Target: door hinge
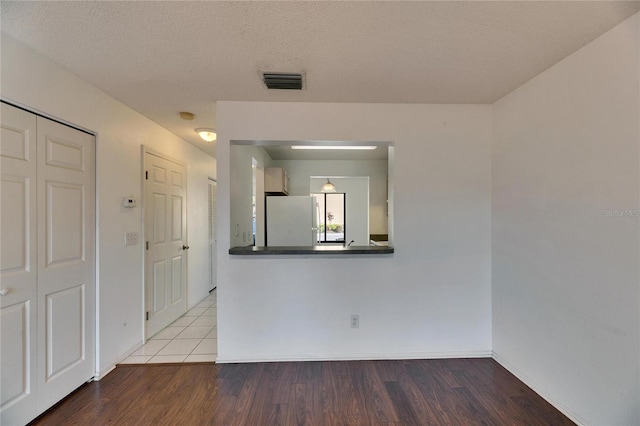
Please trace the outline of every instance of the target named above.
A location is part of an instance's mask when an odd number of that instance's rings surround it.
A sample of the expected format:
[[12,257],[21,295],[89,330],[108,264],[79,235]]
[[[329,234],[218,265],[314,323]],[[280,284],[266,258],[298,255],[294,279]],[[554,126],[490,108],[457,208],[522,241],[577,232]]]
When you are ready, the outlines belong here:
[[150,242],[146,241],[146,250],[149,250],[149,243]]
[[148,171],[145,171],[145,180],[148,180]]
[[146,311],[146,319],[148,322],[149,318],[149,311]]

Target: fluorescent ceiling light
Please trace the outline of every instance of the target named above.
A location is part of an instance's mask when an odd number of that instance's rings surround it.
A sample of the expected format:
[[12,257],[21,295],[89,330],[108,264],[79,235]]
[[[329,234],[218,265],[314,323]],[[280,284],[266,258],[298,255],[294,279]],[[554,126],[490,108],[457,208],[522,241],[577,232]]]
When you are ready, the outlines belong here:
[[375,150],[378,146],[354,145],[292,145],[290,149],[311,150]]

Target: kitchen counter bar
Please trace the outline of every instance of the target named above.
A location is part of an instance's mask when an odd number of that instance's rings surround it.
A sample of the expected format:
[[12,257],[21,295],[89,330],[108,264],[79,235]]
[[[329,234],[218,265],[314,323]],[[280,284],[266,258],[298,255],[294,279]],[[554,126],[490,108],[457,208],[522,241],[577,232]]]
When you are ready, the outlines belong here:
[[370,255],[389,254],[394,253],[394,248],[386,246],[313,246],[289,247],[285,246],[267,247],[261,247],[249,246],[245,247],[236,247],[229,249],[229,254],[234,255],[330,255]]

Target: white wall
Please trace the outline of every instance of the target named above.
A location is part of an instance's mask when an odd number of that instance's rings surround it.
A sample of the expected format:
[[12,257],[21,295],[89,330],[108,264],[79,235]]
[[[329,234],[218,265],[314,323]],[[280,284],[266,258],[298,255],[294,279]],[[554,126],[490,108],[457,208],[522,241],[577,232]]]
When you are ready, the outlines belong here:
[[[635,15],[499,101],[494,106],[493,179],[493,349],[498,359],[540,393],[581,423],[597,425],[640,425],[639,228],[639,163],[640,119],[639,15]],[[631,216],[609,216],[625,210],[632,210]]]
[[[219,102],[217,106],[218,131],[218,223],[219,227],[218,324],[219,361],[256,360],[466,356],[490,354],[491,345],[490,288],[490,179],[491,107],[468,105],[406,105]],[[283,256],[230,256],[231,194],[230,140],[292,140],[391,141],[395,143],[395,207],[395,254],[382,256],[323,257]],[[360,314],[360,329],[349,329],[349,314]]]
[[365,176],[369,178],[369,234],[387,234],[388,229],[387,202],[387,182],[388,164],[387,160],[367,161],[350,161],[342,160],[338,161],[284,160],[275,160],[272,165],[283,167],[288,171],[291,182],[291,195],[307,195],[309,188],[309,180],[311,176]]
[[131,195],[141,200],[142,180],[141,144],[187,163],[188,171],[188,241],[191,248],[188,261],[189,290],[189,307],[206,296],[208,291],[207,232],[202,232],[207,226],[207,177],[216,175],[216,163],[214,159],[72,74],[2,33],[2,47],[1,94],[3,98],[95,132],[97,136],[97,175],[99,239],[98,254],[98,350],[97,373],[104,374],[130,350],[143,342],[143,259],[142,244],[124,248],[123,240],[125,232],[138,232],[142,236],[142,207],[127,209],[121,207],[123,197]]

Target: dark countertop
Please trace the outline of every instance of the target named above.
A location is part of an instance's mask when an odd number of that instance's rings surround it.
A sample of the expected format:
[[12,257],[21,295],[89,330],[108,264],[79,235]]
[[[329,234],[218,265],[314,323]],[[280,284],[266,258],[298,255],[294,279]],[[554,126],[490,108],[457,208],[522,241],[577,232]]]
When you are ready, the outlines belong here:
[[302,246],[298,247],[294,246],[260,247],[251,246],[243,247],[236,247],[229,249],[229,254],[234,255],[323,255],[330,254],[334,255],[338,254],[353,255],[373,255],[394,253],[394,248],[386,246],[340,246],[332,245],[324,246],[320,245],[318,246]]

